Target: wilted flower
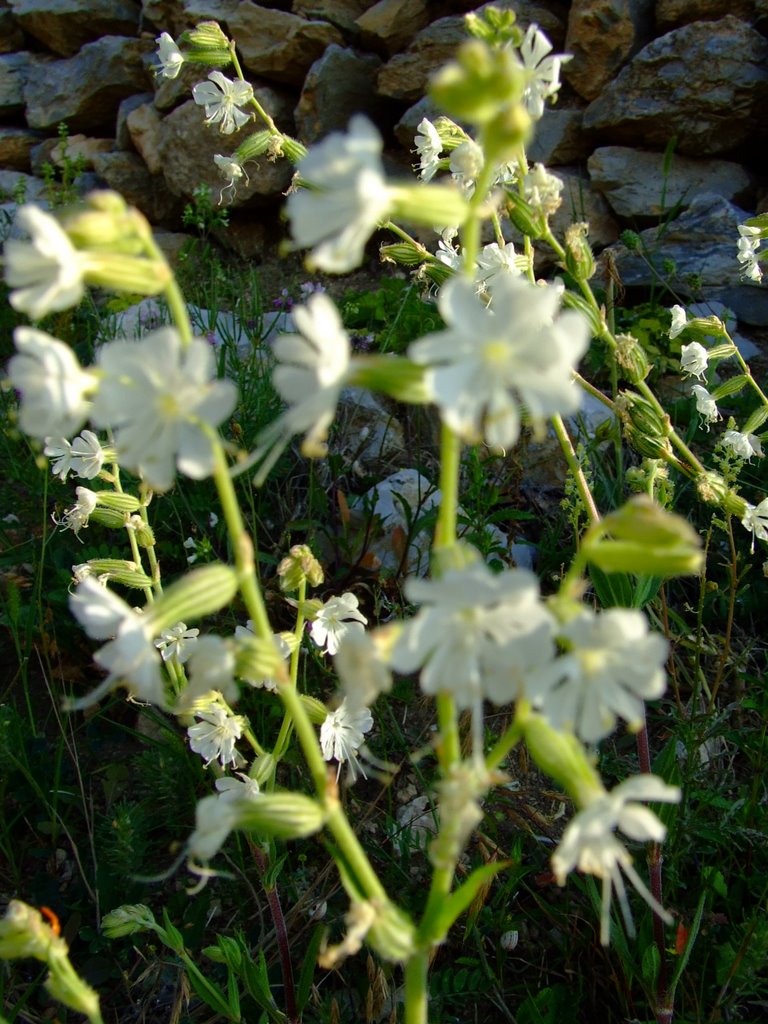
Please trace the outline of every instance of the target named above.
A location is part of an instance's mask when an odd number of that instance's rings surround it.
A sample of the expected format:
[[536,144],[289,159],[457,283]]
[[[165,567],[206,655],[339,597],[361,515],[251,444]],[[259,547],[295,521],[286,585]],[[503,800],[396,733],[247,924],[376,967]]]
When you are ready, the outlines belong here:
[[98,476],[103,466],[106,455],[96,434],[89,430],[83,430],[71,443],[64,437],[45,437],[44,454],[53,461],[51,468],[54,475],[59,476],[64,483],[69,473],[87,479],[92,479]]
[[245,800],[257,799],[260,795],[260,789],[257,779],[249,777],[245,772],[235,772],[237,778],[226,776],[215,780],[215,787],[222,801]]
[[89,519],[97,504],[97,494],[84,486],[76,488],[77,501],[75,505],[65,511],[61,520],[56,522],[64,529],[71,529],[79,539],[80,530],[89,526]]
[[243,761],[235,746],[236,742],[241,736],[246,722],[241,716],[233,715],[218,703],[210,701],[207,708],[196,709],[194,715],[202,721],[191,726],[187,730],[191,749],[202,756],[206,767],[214,760],[219,760],[222,768],[231,763],[237,765]]
[[318,612],[310,627],[310,633],[315,643],[331,655],[337,654],[340,644],[349,632],[363,629],[368,620],[359,610],[357,597],[352,593],[347,592],[339,596],[329,598]]
[[336,759],[339,763],[339,772],[343,763],[348,763],[350,782],[356,781],[358,769],[365,775],[360,766],[357,753],[364,740],[364,735],[373,727],[373,720],[370,710],[365,707],[351,710],[345,699],[336,711],[329,713],[320,730],[320,743],[325,760]]
[[523,96],[523,100],[531,117],[537,120],[543,116],[545,100],[556,95],[560,87],[559,73],[561,65],[571,59],[571,55],[563,55],[547,56],[553,48],[549,40],[536,24],[531,24],[528,28],[519,49],[522,62],[527,73],[527,83]]
[[710,394],[705,387],[698,385],[692,385],[691,391],[695,398],[696,402],[697,411],[702,417],[706,425],[706,429],[709,430],[709,424],[716,421],[721,418],[715,399]]
[[559,177],[549,172],[542,163],[537,163],[532,170],[528,172],[523,180],[523,191],[524,197],[534,210],[539,212],[546,216],[550,216],[558,210],[562,202],[560,194],[564,187],[564,181]]
[[26,203],[17,210],[16,225],[30,234],[30,242],[10,238],[5,244],[4,255],[6,284],[12,289],[8,299],[15,310],[26,313],[33,320],[39,320],[48,313],[65,309],[78,304],[84,293],[85,258],[73,246],[66,233],[55,218],[38,207]]
[[632,866],[632,857],[614,833],[617,828],[634,841],[662,842],[667,829],[649,809],[636,802],[640,800],[671,803],[680,801],[680,790],[651,775],[642,775],[625,781],[609,793],[597,797],[575,816],[566,829],[559,846],[552,857],[552,867],[559,885],[564,885],[567,876],[574,868],[602,879],[601,941],[605,946],[609,943],[611,895],[615,887],[627,930],[634,935],[632,919],[622,874],[626,874],[631,883],[656,914],[669,923],[672,919],[653,897]]
[[759,251],[761,229],[755,226],[739,225],[738,229],[739,233],[737,260],[742,264],[742,277],[759,283],[762,279],[762,269],[759,262]]
[[756,435],[744,433],[734,430],[726,430],[722,437],[722,442],[726,447],[730,449],[740,458],[746,461],[750,461],[752,456],[754,455],[761,459],[764,455],[760,439]]
[[193,338],[187,347],[183,346],[178,331],[172,327],[164,327],[137,341],[114,341],[102,347],[98,356],[98,364],[104,375],[91,414],[92,421],[99,427],[113,427],[120,464],[141,474],[149,485],[159,490],[166,490],[172,486],[176,466],[183,473],[195,479],[202,479],[213,471],[213,452],[211,443],[201,426],[217,427],[232,411],[238,395],[234,383],[215,379],[215,357],[209,345],[201,338]]
[[219,124],[221,134],[231,134],[248,122],[251,116],[238,108],[253,99],[253,91],[251,85],[245,81],[227,79],[221,71],[215,70],[208,74],[209,81],[200,83],[193,87],[192,93],[195,103],[205,106],[206,124]]
[[231,196],[234,197],[237,185],[240,179],[244,177],[247,184],[249,181],[248,176],[240,162],[232,156],[225,156],[216,154],[213,158],[216,165],[224,177],[229,179],[226,185],[220,192],[220,202],[223,202],[224,192],[231,191]]
[[587,348],[590,330],[585,319],[575,311],[565,311],[556,318],[562,294],[555,286],[535,287],[524,279],[506,275],[495,286],[491,309],[475,293],[475,284],[463,279],[451,279],[439,292],[438,309],[448,329],[422,337],[410,346],[408,355],[417,363],[431,366],[427,380],[445,423],[469,444],[484,440],[493,447],[508,447],[516,442],[520,431],[520,402],[535,421],[557,413],[574,412],[580,405],[580,392],[572,381],[573,367]]
[[160,76],[170,79],[175,79],[178,75],[185,60],[184,56],[172,38],[166,31],[155,39],[158,46],[156,53],[157,63],[154,67],[155,76]]
[[374,126],[364,116],[356,115],[350,121],[348,134],[333,132],[321,142],[311,147],[297,168],[300,179],[312,187],[299,189],[289,194],[287,206],[293,239],[300,248],[312,248],[312,261],[319,269],[334,273],[347,272],[360,264],[366,242],[379,223],[385,220],[393,199],[385,179],[381,158],[382,140]]
[[86,419],[90,406],[89,396],[97,389],[97,378],[91,373],[82,369],[72,350],[62,342],[35,328],[19,327],[13,332],[17,352],[8,363],[8,374],[12,384],[21,394],[19,421],[22,430],[30,436],[41,439],[49,437],[68,437],[75,433]]
[[424,182],[429,182],[434,176],[439,167],[440,155],[444,146],[436,129],[430,120],[424,117],[417,127],[417,134],[414,140],[420,163],[419,176]]
[[741,521],[742,525],[748,530],[752,532],[753,536],[751,551],[754,553],[754,546],[755,538],[766,541],[768,541],[768,498],[764,499],[756,506],[747,503],[746,510]]
[[693,342],[682,346],[681,353],[681,367],[684,374],[694,376],[701,380],[705,378],[706,371],[708,366],[708,350],[698,342]]
[[159,639],[154,640],[155,645],[161,654],[163,661],[174,659],[180,664],[186,663],[192,653],[200,632],[198,628],[188,629],[184,622],[180,622],[172,627],[162,632]]

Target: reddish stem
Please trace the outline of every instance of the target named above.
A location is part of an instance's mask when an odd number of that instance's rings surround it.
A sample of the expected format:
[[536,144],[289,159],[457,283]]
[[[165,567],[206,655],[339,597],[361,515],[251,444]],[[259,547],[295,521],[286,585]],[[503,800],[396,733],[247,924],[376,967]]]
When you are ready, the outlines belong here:
[[[264,887],[275,929],[281,965],[285,998],[285,1010],[289,1024],[299,1024],[299,1017],[296,1001],[294,978],[286,925],[276,883],[270,888]],[[260,872],[263,881],[267,871],[268,863],[267,858],[254,842],[249,840],[249,846]]]

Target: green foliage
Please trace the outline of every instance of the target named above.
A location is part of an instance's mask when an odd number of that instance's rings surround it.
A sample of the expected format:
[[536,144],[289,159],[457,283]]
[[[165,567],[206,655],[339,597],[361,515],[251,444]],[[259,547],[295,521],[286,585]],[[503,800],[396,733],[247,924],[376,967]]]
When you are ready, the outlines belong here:
[[358,335],[373,335],[373,346],[376,351],[402,354],[410,342],[425,334],[442,329],[444,325],[433,303],[425,301],[420,290],[415,283],[399,278],[385,279],[376,290],[363,291],[357,290],[345,292],[340,303],[342,319],[348,329]]

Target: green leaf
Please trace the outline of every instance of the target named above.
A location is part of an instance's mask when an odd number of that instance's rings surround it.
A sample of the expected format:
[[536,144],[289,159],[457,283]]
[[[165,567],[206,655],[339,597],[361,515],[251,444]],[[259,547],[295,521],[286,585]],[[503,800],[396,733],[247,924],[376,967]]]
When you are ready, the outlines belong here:
[[325,931],[325,925],[317,924],[314,929],[307,945],[296,989],[296,1001],[299,1012],[303,1011],[310,997],[319,950]]
[[509,866],[510,861],[497,861],[475,869],[461,886],[446,898],[436,912],[424,920],[420,929],[419,940],[428,942],[439,941],[443,939],[454,922],[468,907],[483,885],[495,877],[500,871]]
[[233,1017],[230,1010],[229,1000],[220,987],[206,978],[188,955],[184,952],[180,957],[185,967],[191,986],[199,997],[215,1012],[230,1020],[239,1020],[239,1016]]

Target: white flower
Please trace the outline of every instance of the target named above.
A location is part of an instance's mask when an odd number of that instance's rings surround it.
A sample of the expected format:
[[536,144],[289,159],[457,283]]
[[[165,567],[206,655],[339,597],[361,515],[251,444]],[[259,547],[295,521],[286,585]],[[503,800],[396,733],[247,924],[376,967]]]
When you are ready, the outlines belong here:
[[174,710],[177,714],[182,713],[191,707],[196,701],[210,696],[213,691],[219,692],[228,703],[234,703],[239,695],[239,689],[234,679],[235,667],[235,657],[232,644],[222,637],[211,635],[206,635],[197,639],[189,652],[186,667],[189,682]]
[[677,337],[685,328],[687,324],[687,317],[685,309],[679,305],[675,305],[670,309],[671,317],[671,323],[669,331],[669,336],[671,340]]
[[220,70],[214,70],[208,74],[209,81],[200,83],[192,88],[194,102],[205,107],[206,124],[220,124],[221,134],[231,134],[247,123],[251,117],[238,108],[252,100],[253,96],[251,84],[238,80],[233,81],[226,78]]
[[[255,688],[262,688],[273,693],[278,693],[278,682],[272,678],[261,678],[257,679],[244,677],[243,681]],[[292,648],[283,634],[273,634],[272,639],[281,657],[286,660],[290,655]],[[235,630],[235,639],[253,640],[256,636],[253,620],[248,619],[245,627],[237,626]]]
[[390,655],[389,663],[397,672],[408,673],[421,669],[421,688],[426,694],[452,693],[460,708],[475,708],[484,696],[500,705],[519,697],[524,676],[552,659],[554,625],[552,617],[540,600],[538,581],[528,570],[514,569],[495,575],[481,562],[464,569],[447,571],[439,580],[411,580],[406,585],[407,598],[423,606],[415,616],[404,624]]
[[9,300],[14,309],[26,313],[31,319],[38,320],[48,313],[65,309],[77,304],[85,293],[83,278],[86,262],[84,256],[75,249],[56,219],[36,206],[26,204],[20,207],[16,215],[16,225],[30,234],[30,241],[11,239],[6,242],[4,251],[5,269],[5,280],[11,289]]
[[560,194],[565,186],[562,179],[548,171],[542,163],[537,163],[532,170],[528,172],[523,180],[523,194],[528,203],[537,211],[547,216],[554,214],[559,208],[562,202]]
[[71,529],[79,539],[80,530],[89,526],[89,519],[97,504],[97,494],[86,487],[77,487],[76,492],[77,499],[75,505],[65,511],[61,521],[53,520],[64,529]]
[[204,796],[196,805],[196,827],[189,839],[187,848],[192,860],[205,862],[209,860],[217,853],[239,821],[241,814],[238,801],[231,798],[223,798],[224,794]]
[[575,311],[565,311],[556,318],[562,294],[555,286],[536,287],[524,279],[506,275],[495,286],[491,309],[475,293],[474,284],[463,279],[451,279],[440,291],[437,308],[449,328],[425,337],[410,345],[409,354],[414,362],[432,366],[427,378],[444,422],[464,440],[474,444],[484,438],[491,447],[508,447],[516,442],[520,431],[520,401],[535,421],[554,414],[574,412],[580,405],[580,394],[572,379],[573,367],[588,346],[589,328],[585,319]]
[[351,711],[364,708],[373,703],[381,693],[390,691],[392,686],[392,677],[385,662],[385,649],[387,645],[387,631],[385,627],[371,634],[363,630],[349,630],[339,645],[334,662],[341,687],[345,694],[344,703]]
[[743,265],[742,277],[759,283],[763,276],[759,261],[759,249],[761,228],[745,225],[739,225],[738,229],[739,233],[737,260]]
[[549,40],[536,24],[530,24],[520,47],[520,55],[527,74],[527,83],[523,99],[530,116],[537,121],[542,117],[544,110],[544,101],[556,95],[560,87],[559,75],[561,65],[571,59],[571,55],[562,55],[548,56],[553,47]]
[[709,429],[709,424],[718,420],[721,418],[715,399],[710,394],[705,387],[698,385],[692,385],[691,391],[695,398],[696,402],[697,411],[702,417],[705,423],[707,431]]
[[200,338],[193,338],[185,349],[176,328],[166,327],[151,333],[139,341],[113,341],[99,350],[98,363],[104,375],[90,418],[98,427],[113,427],[120,464],[141,474],[149,485],[159,490],[167,490],[173,483],[175,469],[195,479],[202,479],[213,471],[213,452],[210,440],[200,425],[216,428],[232,411],[238,398],[233,382],[215,380],[215,360],[210,345]]
[[634,935],[632,919],[622,876],[622,870],[641,896],[656,913],[669,923],[672,919],[653,897],[632,866],[632,857],[614,833],[617,828],[634,841],[662,842],[667,830],[652,811],[635,801],[640,800],[671,803],[679,802],[680,790],[651,775],[641,775],[623,782],[611,792],[597,798],[577,814],[566,828],[559,846],[552,857],[552,867],[559,885],[564,885],[567,876],[574,868],[602,879],[601,942],[607,946],[609,939],[612,888],[616,890],[627,930]]
[[70,709],[82,709],[90,706],[117,685],[125,686],[133,698],[166,708],[160,656],[153,643],[150,620],[136,612],[116,595],[89,576],[79,584],[70,598],[70,610],[92,639],[115,638],[95,652],[94,661],[109,673],[108,677],[88,695],[69,704]]
[[745,514],[741,520],[742,525],[753,534],[751,550],[754,554],[754,547],[756,538],[761,540],[768,541],[768,498],[764,498],[756,507],[747,502]]
[[256,480],[259,484],[266,476],[293,434],[305,433],[301,452],[310,457],[320,457],[325,454],[328,429],[334,418],[339,395],[348,375],[350,364],[350,340],[332,300],[326,294],[318,293],[311,296],[306,305],[295,307],[292,314],[299,333],[281,335],[275,343],[274,352],[278,361],[272,379],[276,389],[289,406],[288,410],[259,435],[259,442],[251,461],[264,460]]
[[236,772],[237,778],[227,776],[215,780],[215,787],[220,795],[219,799],[223,801],[246,800],[253,800],[258,798],[260,794],[260,788],[257,780],[250,777],[244,772]]
[[435,255],[437,260],[457,272],[461,271],[464,262],[462,252],[459,246],[454,246],[452,242],[457,233],[455,229],[449,228],[442,232]]
[[320,743],[325,760],[336,759],[339,763],[339,772],[343,763],[348,763],[350,780],[353,784],[357,777],[358,768],[365,775],[360,766],[357,753],[364,740],[364,734],[373,727],[373,719],[369,709],[364,707],[353,710],[349,708],[345,699],[337,710],[328,714],[320,729]]
[[170,79],[175,79],[178,75],[185,60],[184,56],[172,38],[167,32],[163,32],[156,40],[158,47],[156,54],[158,62],[154,67],[155,76],[160,76]]
[[229,179],[226,185],[220,192],[220,202],[223,202],[225,192],[230,191],[233,199],[237,186],[237,182],[245,176],[246,184],[249,183],[249,178],[241,163],[233,157],[216,154],[213,158],[216,165],[224,177]]
[[761,441],[756,435],[743,433],[735,430],[726,430],[722,438],[723,445],[730,449],[740,458],[749,462],[754,454],[759,458],[764,457]]
[[633,729],[639,729],[644,721],[644,701],[657,698],[665,691],[664,665],[669,647],[661,635],[649,632],[646,617],[637,610],[614,608],[598,613],[586,608],[575,618],[558,628],[557,635],[567,652],[529,683],[527,691],[528,698],[540,708],[555,728],[570,727],[586,743],[595,743],[613,730],[618,716],[626,720]]
[[185,623],[179,622],[174,626],[162,632],[159,638],[153,642],[161,654],[163,661],[174,659],[180,664],[186,663],[192,653],[199,636],[199,628],[188,629]]
[[333,132],[320,143],[311,147],[297,168],[301,180],[313,187],[290,192],[287,204],[292,236],[300,248],[313,248],[312,263],[319,269],[335,273],[346,272],[361,264],[365,244],[379,223],[386,219],[392,200],[391,192],[386,183],[381,158],[382,140],[374,126],[362,115],[351,118],[348,134]]
[[681,351],[681,368],[684,374],[694,376],[700,380],[704,380],[708,364],[708,350],[698,342],[694,342],[682,346]]
[[17,353],[9,360],[8,373],[12,385],[21,393],[20,427],[26,434],[41,439],[51,436],[68,437],[77,432],[87,417],[90,406],[88,398],[97,386],[97,378],[91,373],[82,369],[72,350],[62,342],[35,328],[19,327],[13,332]]
[[69,473],[87,479],[92,479],[98,476],[103,466],[106,454],[96,434],[89,430],[84,430],[70,442],[65,437],[45,437],[44,454],[52,460],[51,471],[65,482]]
[[315,643],[331,655],[336,654],[342,641],[350,631],[363,629],[368,620],[358,609],[358,599],[354,594],[349,592],[329,599],[317,613],[310,627],[310,634]]
[[453,180],[466,196],[469,197],[474,193],[475,183],[483,168],[485,160],[482,148],[472,139],[468,139],[455,148],[451,154],[449,165]]
[[527,267],[528,263],[527,257],[516,253],[514,245],[511,241],[502,247],[496,243],[492,243],[484,247],[478,255],[477,264],[476,280],[481,283],[493,293],[497,280],[507,275],[515,277],[520,275]]
[[420,163],[419,176],[424,182],[428,182],[433,178],[439,167],[440,155],[443,148],[443,144],[437,131],[431,121],[425,117],[421,121],[417,128],[417,134],[414,140]]
[[207,709],[197,709],[194,716],[202,720],[187,729],[191,749],[202,757],[207,767],[212,761],[218,759],[222,768],[231,763],[237,765],[243,760],[235,748],[236,741],[241,737],[246,722],[241,716],[233,715],[219,704],[211,702]]

